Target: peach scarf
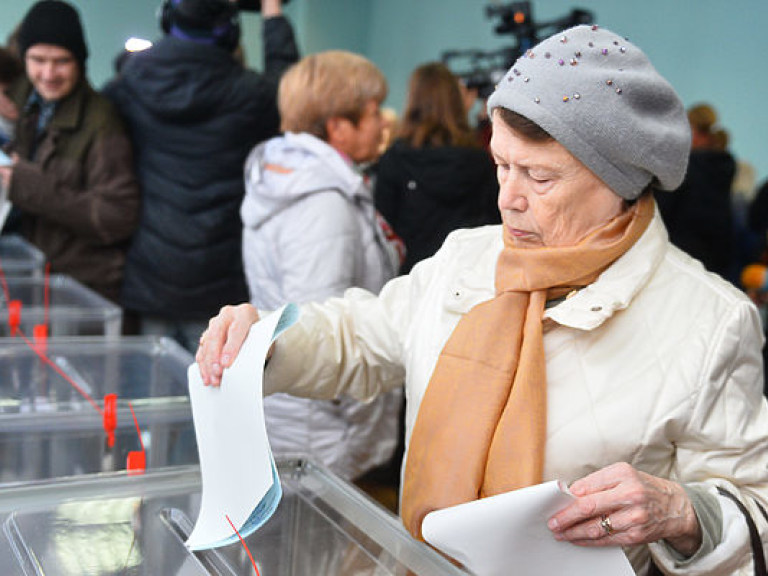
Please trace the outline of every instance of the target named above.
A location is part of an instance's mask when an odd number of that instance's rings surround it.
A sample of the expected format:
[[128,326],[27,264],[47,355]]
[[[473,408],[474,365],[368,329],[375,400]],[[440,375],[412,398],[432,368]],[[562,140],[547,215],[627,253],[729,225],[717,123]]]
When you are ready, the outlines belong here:
[[401,513],[404,525],[414,537],[421,538],[421,526],[424,516],[431,511],[542,482],[546,435],[546,373],[543,340],[542,319],[546,301],[592,283],[607,267],[634,245],[646,229],[654,212],[653,197],[647,193],[632,207],[574,246],[536,249],[514,247],[506,234],[496,269],[496,297],[473,307],[459,322],[442,351],[423,398],[410,440],[404,478]]

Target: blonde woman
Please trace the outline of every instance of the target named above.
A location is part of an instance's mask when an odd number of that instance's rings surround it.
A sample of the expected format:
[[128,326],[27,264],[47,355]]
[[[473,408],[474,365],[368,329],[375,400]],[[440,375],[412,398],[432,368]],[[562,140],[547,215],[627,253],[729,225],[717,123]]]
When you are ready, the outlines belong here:
[[[286,72],[279,86],[278,102],[284,134],[259,145],[250,153],[245,169],[246,195],[242,205],[244,263],[252,303],[259,309],[273,310],[287,301],[301,303],[339,296],[348,288],[359,287],[376,292],[396,273],[400,262],[397,242],[391,238],[375,209],[370,189],[357,166],[376,158],[382,135],[381,104],[387,94],[387,82],[375,65],[359,55],[342,51],[330,51],[307,56]],[[264,399],[267,427],[273,449],[278,455],[306,454],[350,480],[390,458],[396,442],[401,394],[398,390],[367,404],[330,395],[328,400],[309,400],[281,394]]]

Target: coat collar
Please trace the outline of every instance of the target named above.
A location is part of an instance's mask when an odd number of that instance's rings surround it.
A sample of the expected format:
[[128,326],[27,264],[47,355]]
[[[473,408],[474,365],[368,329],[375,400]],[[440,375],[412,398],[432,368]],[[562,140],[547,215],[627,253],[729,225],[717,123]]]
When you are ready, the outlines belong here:
[[[55,113],[48,128],[66,129],[75,129],[79,124],[83,113],[83,102],[88,92],[92,90],[86,77],[82,76],[70,94],[57,103]],[[27,102],[33,90],[33,86],[25,76],[19,81],[14,83],[7,93],[20,109],[24,109]]]
[[[554,322],[561,325],[583,330],[593,330],[601,325],[616,312],[625,309],[648,282],[663,259],[668,247],[668,235],[656,206],[653,219],[636,244],[602,273],[594,283],[573,294],[557,305],[547,309],[544,315],[545,322]],[[500,226],[493,226],[496,236],[486,242],[478,253],[474,254],[475,262],[460,275],[452,286],[448,304],[449,308],[458,313],[465,313],[478,303],[493,297],[493,281],[498,254],[503,247]]]
[[562,325],[584,330],[591,330],[600,326],[615,313],[628,307],[632,300],[646,285],[664,258],[668,245],[668,235],[656,207],[655,214],[647,229],[634,246],[602,273],[594,283],[577,292],[559,304],[547,310],[544,316]]
[[90,88],[86,80],[81,79],[72,92],[57,104],[56,111],[49,126],[50,129],[67,130],[73,130],[79,126],[83,113],[84,106],[83,102],[87,92]]

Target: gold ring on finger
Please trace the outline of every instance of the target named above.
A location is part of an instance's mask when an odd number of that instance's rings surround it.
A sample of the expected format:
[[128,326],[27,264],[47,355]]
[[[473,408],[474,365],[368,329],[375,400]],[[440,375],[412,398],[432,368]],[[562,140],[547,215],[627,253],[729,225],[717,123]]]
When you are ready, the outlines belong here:
[[610,536],[614,531],[611,521],[609,516],[605,514],[601,516],[600,525],[603,530],[607,536]]

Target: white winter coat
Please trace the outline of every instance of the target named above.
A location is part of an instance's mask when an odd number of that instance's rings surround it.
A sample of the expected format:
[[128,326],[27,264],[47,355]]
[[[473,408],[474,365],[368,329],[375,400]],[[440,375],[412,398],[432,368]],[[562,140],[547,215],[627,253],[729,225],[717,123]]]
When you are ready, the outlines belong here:
[[[686,483],[704,483],[714,495],[716,486],[726,487],[747,505],[766,542],[768,538],[768,521],[754,503],[758,501],[768,509],[768,407],[762,395],[761,327],[756,309],[741,292],[671,245],[658,214],[640,240],[593,283],[544,313],[544,334],[548,387],[548,430],[544,479],[574,480],[614,462],[625,461],[646,472]],[[419,405],[441,349],[461,316],[476,304],[493,297],[495,264],[503,243],[500,226],[455,232],[434,257],[419,264],[410,275],[390,281],[378,297],[361,290],[349,290],[344,298],[304,307],[300,322],[281,336],[265,376],[268,389],[291,389],[295,394],[332,396],[343,392],[365,399],[406,380],[406,438],[410,435]],[[704,575],[751,574],[748,533],[744,519],[732,502],[718,496],[724,518],[723,539],[712,553],[678,568],[665,546],[654,544],[625,550],[639,574],[646,574],[649,548],[659,566],[669,574]]]
[[[363,179],[335,149],[311,135],[288,133],[261,144],[252,151],[246,162],[246,194],[241,209],[243,224],[243,257],[252,303],[260,309],[272,310],[287,302],[303,303],[342,294],[348,287],[359,286],[376,293],[396,272],[400,264],[396,246],[387,239],[380,225],[369,188]],[[343,397],[329,401],[311,400],[280,394],[265,399],[265,419],[272,449],[277,456],[306,455],[322,463],[344,478],[353,479],[390,458],[397,441],[402,391],[396,390],[367,403]]]

